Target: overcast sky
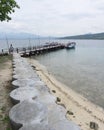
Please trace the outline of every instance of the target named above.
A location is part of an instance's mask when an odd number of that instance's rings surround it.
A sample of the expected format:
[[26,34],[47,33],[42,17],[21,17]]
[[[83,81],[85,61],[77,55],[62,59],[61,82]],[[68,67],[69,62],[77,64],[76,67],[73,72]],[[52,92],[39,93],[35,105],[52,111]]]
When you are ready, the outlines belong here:
[[57,36],[74,35],[88,33],[93,33],[104,32],[104,0],[17,0],[18,5],[19,3],[20,9],[16,9],[15,13],[10,16],[12,16],[12,20],[9,22],[0,22],[0,32],[26,32],[40,35],[47,36]]

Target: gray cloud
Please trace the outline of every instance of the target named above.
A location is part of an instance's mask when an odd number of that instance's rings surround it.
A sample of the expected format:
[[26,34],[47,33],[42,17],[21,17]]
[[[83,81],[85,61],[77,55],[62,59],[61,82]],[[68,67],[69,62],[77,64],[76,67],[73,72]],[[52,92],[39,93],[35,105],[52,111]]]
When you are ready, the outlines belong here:
[[72,14],[61,15],[62,17],[68,19],[72,21],[75,20],[79,20],[87,18],[91,18],[97,16],[95,14],[85,13],[70,13]]
[[17,2],[20,6],[21,7],[19,11],[17,8],[15,13],[11,15],[13,20],[7,23],[7,22],[0,23],[0,30],[7,32],[5,31],[30,32],[35,34],[46,35],[58,35],[56,36],[66,35],[83,34],[83,33],[103,31],[103,28],[102,28],[104,21],[103,14],[104,9],[103,11],[104,0],[76,0],[51,0],[52,1],[48,0],[18,0]]

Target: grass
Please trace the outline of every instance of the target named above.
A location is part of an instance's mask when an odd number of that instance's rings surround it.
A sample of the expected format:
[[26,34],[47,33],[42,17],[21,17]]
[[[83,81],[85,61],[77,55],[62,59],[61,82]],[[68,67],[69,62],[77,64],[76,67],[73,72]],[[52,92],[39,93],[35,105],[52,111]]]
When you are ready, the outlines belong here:
[[[5,81],[5,85],[4,83],[3,85],[1,81],[0,84],[1,89],[0,89],[2,94],[3,93],[5,94],[1,95],[0,96],[0,102],[2,99],[2,102],[0,104],[1,108],[0,106],[0,130],[5,130],[3,129],[8,130],[12,130],[10,124],[10,120],[8,115],[10,114],[8,114],[11,107],[11,102],[9,100],[8,93],[10,92],[11,88],[11,81],[6,81],[5,80],[5,78],[3,79],[1,77],[0,81],[2,79],[3,81],[4,79],[3,83]],[[7,55],[3,56],[4,55],[0,56],[0,72],[3,70],[9,70],[9,68],[11,68],[12,55]],[[2,73],[0,73],[0,76],[2,76]],[[2,103],[3,101],[3,105]]]
[[3,119],[2,118],[3,123],[8,123],[9,121],[9,116],[6,115]]
[[2,108],[0,108],[1,111],[0,120],[4,122],[2,123],[7,123],[9,120],[9,116],[5,113],[6,111],[6,106],[2,106]]
[[12,60],[12,55],[7,55],[5,56],[0,56],[0,68],[2,69],[5,65],[5,63],[11,60]]
[[13,130],[11,128],[7,128],[6,130]]
[[2,121],[4,125],[7,124],[6,130],[12,130],[10,124],[10,120],[8,115],[2,116],[4,115],[0,115],[0,121]]

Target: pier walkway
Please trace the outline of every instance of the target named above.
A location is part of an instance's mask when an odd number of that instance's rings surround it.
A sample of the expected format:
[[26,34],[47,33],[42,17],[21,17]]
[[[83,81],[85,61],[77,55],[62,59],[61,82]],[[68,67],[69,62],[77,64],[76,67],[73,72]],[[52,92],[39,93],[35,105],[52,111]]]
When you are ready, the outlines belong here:
[[67,120],[65,116],[66,115],[66,111],[65,108],[57,104],[56,103],[56,98],[52,95],[51,95],[50,91],[43,81],[40,79],[36,72],[35,68],[32,67],[26,59],[21,57],[19,54],[15,53],[13,55],[13,80],[12,84],[14,89],[10,94],[10,96],[14,105],[11,109],[9,113],[9,115],[12,127],[13,130],[80,130],[80,129],[77,125],[72,122]]
[[59,50],[60,49],[64,49],[65,47],[65,45],[64,44],[56,43],[49,43],[49,44],[41,46],[36,47],[32,47],[31,49],[31,47],[27,48],[23,48],[23,49],[24,50],[20,51],[20,55],[23,57],[29,57],[27,56],[37,55],[45,53],[52,51]]
[[[65,45],[60,43],[54,42],[50,43],[47,43],[42,45],[34,46],[24,47],[20,47],[14,48],[14,51],[12,51],[18,53],[23,57],[28,57],[34,55],[38,55],[43,53],[47,53],[48,52],[57,50],[62,49],[66,48],[65,47]],[[7,55],[11,52],[8,50],[2,49],[1,53],[0,51],[0,56]]]

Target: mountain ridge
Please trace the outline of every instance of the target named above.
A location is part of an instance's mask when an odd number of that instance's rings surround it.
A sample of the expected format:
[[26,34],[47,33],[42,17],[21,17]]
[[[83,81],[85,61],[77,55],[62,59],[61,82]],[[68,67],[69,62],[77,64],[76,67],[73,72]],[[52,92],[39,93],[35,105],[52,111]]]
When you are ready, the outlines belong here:
[[104,40],[104,32],[91,34],[92,33],[86,34],[77,35],[71,36],[65,36],[59,37],[55,36],[57,37],[47,36],[42,36],[30,33],[21,32],[19,33],[14,32],[16,33],[12,32],[8,33],[0,32],[0,39],[51,39],[49,38],[54,39],[81,39],[79,40],[83,39],[87,39],[91,40],[89,39],[100,40]]
[[94,39],[103,40],[104,38],[104,32],[100,33],[96,33],[92,34],[84,34],[80,35],[68,36],[61,37],[58,39]]

